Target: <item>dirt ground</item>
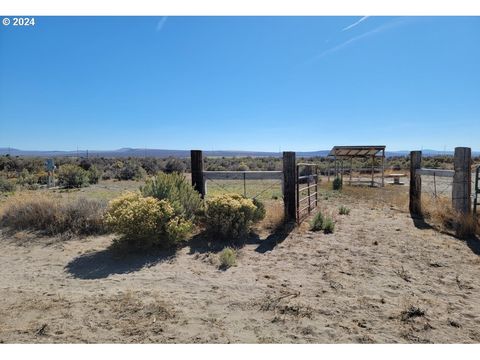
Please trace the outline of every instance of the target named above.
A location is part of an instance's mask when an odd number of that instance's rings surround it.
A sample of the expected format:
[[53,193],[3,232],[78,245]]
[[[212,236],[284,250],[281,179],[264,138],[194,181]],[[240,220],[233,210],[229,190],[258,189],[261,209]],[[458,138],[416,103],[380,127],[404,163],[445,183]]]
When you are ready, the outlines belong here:
[[[175,253],[162,253],[116,258],[108,249],[113,236],[106,236],[64,240],[38,237],[29,233],[1,234],[0,251],[0,342],[10,343],[480,343],[480,239],[463,241],[436,231],[420,220],[413,220],[402,207],[388,201],[388,186],[372,197],[362,196],[325,194],[320,198],[322,210],[331,213],[336,221],[335,233],[310,232],[306,223],[288,233],[254,237],[238,250],[237,265],[222,272],[217,266],[218,249],[213,249],[197,238]],[[337,215],[340,204],[351,208],[351,215]]]

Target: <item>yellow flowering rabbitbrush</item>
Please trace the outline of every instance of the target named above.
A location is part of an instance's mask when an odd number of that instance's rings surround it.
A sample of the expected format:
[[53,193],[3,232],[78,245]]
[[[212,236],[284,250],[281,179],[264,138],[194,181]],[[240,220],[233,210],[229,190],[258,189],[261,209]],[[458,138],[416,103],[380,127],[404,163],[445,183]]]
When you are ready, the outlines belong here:
[[262,203],[249,199],[237,194],[223,194],[207,200],[206,213],[206,226],[207,230],[211,235],[218,236],[224,239],[234,239],[248,235],[252,225],[257,222],[263,219],[265,215],[265,210]]
[[157,246],[160,247],[169,247],[180,241],[184,240],[192,228],[192,223],[176,215],[174,210],[170,203],[166,200],[158,200],[152,197],[143,197],[139,192],[128,192],[110,202],[105,217],[105,224],[115,233],[122,235],[118,242],[124,242],[130,247],[142,249],[146,249]]

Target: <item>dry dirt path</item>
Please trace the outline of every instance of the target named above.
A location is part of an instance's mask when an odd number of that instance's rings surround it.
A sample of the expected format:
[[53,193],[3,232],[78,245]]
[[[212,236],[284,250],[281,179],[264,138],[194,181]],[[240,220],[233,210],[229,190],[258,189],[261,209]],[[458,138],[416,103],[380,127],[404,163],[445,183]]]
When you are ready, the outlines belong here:
[[[239,250],[238,265],[225,271],[218,270],[215,265],[216,254],[198,246],[186,247],[173,254],[161,254],[117,260],[106,250],[112,237],[96,237],[49,243],[52,239],[30,239],[29,235],[3,236],[0,245],[0,341],[7,343],[55,343],[59,342],[106,343],[144,342],[169,343],[351,343],[365,342],[386,343],[409,342],[460,343],[480,342],[480,261],[478,245],[474,240],[465,242],[414,223],[408,214],[390,206],[350,199],[351,214],[347,216],[336,215],[335,234],[312,233],[302,227],[293,231],[278,245],[251,242]],[[334,197],[321,201],[325,210],[334,213],[345,198]]]

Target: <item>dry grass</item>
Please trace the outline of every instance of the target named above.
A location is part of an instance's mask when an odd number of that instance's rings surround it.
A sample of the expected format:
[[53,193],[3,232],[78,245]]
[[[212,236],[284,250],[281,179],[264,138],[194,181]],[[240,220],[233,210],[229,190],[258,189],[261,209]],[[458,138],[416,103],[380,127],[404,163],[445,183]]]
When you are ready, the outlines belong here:
[[282,229],[284,225],[284,218],[285,220],[284,211],[284,207],[282,202],[276,201],[271,202],[266,202],[265,205],[266,213],[265,217],[258,226],[259,230],[260,229],[271,231],[276,231]]
[[103,232],[103,214],[106,206],[105,202],[80,198],[72,200],[70,199],[64,199],[43,193],[26,193],[9,198],[3,206],[0,220],[0,224],[12,230],[31,230],[40,231],[49,235],[63,234],[68,233],[85,235],[99,233]]
[[[460,238],[466,238],[475,234],[480,234],[480,217],[466,216],[455,212],[451,204],[451,199],[448,197],[441,197],[433,198],[430,196],[422,196],[422,209],[423,215],[430,225],[440,231],[451,233]],[[402,211],[408,211],[409,205],[409,200],[408,187],[387,185],[383,188],[364,186],[354,186],[344,185],[341,191],[341,196],[346,196],[370,202],[375,207],[384,204],[388,205]]]
[[409,196],[407,187],[399,186],[387,185],[383,188],[357,185],[350,186],[348,185],[344,185],[341,192],[347,196],[357,198],[361,200],[368,201],[376,205],[384,204],[395,207],[401,211],[408,211]]
[[479,220],[472,215],[464,215],[457,212],[452,208],[451,199],[447,197],[437,197],[439,198],[424,197],[422,200],[422,211],[425,218],[434,226],[442,231],[451,232],[453,231],[458,238],[466,238],[480,232]]

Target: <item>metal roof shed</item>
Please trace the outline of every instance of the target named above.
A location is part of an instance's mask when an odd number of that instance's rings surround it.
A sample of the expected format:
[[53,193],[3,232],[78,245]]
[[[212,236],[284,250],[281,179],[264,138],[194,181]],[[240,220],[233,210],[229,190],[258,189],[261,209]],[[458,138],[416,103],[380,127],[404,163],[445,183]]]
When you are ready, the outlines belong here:
[[334,158],[335,162],[335,176],[338,176],[338,164],[337,160],[341,160],[341,169],[340,174],[343,182],[343,171],[344,173],[343,162],[344,159],[350,159],[350,184],[352,180],[352,176],[353,158],[372,158],[371,169],[371,186],[374,186],[375,158],[381,158],[381,186],[384,187],[384,171],[385,145],[358,145],[356,146],[334,146],[328,156]]

